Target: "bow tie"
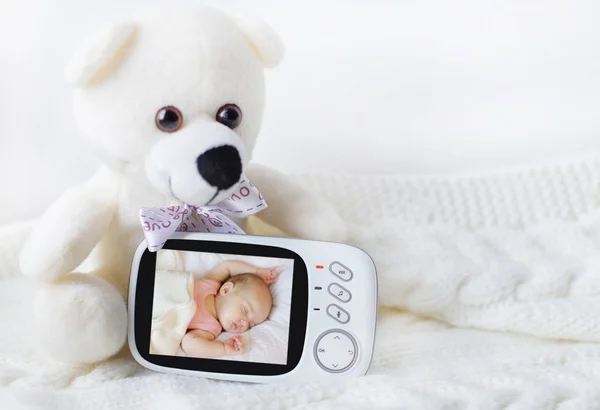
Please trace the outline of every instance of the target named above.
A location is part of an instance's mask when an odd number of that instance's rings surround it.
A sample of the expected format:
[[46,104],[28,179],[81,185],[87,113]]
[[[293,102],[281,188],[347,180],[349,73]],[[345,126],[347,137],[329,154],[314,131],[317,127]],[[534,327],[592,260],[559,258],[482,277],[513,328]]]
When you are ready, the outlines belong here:
[[234,191],[229,197],[214,205],[198,206],[187,204],[157,208],[141,208],[140,213],[140,218],[149,251],[154,252],[162,248],[173,232],[180,231],[246,234],[243,230],[228,217],[242,218],[254,214],[267,207],[265,200],[256,188],[247,178],[243,178]]

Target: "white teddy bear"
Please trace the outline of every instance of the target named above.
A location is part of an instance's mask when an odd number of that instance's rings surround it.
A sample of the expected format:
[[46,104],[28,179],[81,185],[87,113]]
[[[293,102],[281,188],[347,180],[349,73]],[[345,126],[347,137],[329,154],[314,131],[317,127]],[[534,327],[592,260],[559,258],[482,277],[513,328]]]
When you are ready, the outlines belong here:
[[242,175],[247,175],[267,200],[268,208],[256,215],[268,224],[291,236],[324,240],[343,241],[346,235],[343,222],[328,203],[303,189],[283,175],[258,165],[248,164],[260,129],[265,101],[264,67],[275,67],[283,58],[283,46],[277,35],[263,23],[254,19],[230,16],[212,8],[168,7],[131,22],[114,25],[87,43],[73,58],[67,67],[66,78],[74,87],[73,106],[78,126],[100,156],[104,164],[90,180],[66,191],[42,216],[20,254],[20,266],[24,274],[44,283],[35,298],[36,327],[40,344],[52,358],[69,363],[92,363],[104,360],[118,353],[125,345],[127,329],[126,299],[130,266],[134,250],[144,237],[139,217],[140,208],[186,203],[197,205],[218,203],[227,197]]

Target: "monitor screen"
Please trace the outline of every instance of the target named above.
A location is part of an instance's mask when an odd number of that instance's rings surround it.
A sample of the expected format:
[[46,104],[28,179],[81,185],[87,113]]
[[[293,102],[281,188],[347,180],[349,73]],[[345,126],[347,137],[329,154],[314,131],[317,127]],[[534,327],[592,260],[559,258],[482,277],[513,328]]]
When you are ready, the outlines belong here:
[[145,251],[140,262],[135,303],[135,332],[138,351],[149,362],[163,366],[206,371],[267,375],[283,374],[296,366],[302,354],[308,310],[308,282],[306,266],[298,254],[286,249],[262,245],[206,241],[170,240],[157,252]]
[[287,364],[287,358],[294,263],[293,259],[161,249],[157,254],[155,282],[153,300],[151,339],[149,353],[157,354],[263,363]]

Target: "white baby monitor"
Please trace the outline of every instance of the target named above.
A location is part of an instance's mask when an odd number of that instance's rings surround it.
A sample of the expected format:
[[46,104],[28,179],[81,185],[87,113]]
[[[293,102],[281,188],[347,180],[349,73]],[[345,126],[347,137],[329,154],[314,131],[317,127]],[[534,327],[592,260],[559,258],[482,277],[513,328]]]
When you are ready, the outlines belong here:
[[[129,347],[135,359],[146,368],[157,371],[227,380],[263,383],[294,380],[314,381],[321,379],[354,377],[366,374],[372,359],[377,315],[377,279],[375,265],[367,253],[350,245],[329,242],[249,235],[177,232],[156,252],[150,252],[144,241],[138,246],[132,265],[129,289]],[[242,354],[208,358],[191,357],[184,352],[180,345],[199,303],[195,298],[194,283],[219,262],[230,259],[244,261],[258,267],[283,266],[279,279],[270,285],[273,302],[269,318],[241,334],[245,341],[246,351]],[[218,335],[216,341],[224,341],[237,335],[225,332]]]

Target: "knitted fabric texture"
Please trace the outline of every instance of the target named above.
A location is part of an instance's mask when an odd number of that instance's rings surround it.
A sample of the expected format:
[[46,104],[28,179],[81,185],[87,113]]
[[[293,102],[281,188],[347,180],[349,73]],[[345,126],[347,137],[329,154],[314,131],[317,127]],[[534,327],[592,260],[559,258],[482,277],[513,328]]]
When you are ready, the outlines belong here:
[[368,376],[352,380],[310,384],[248,385],[154,373],[140,368],[127,354],[96,366],[69,367],[50,362],[37,354],[30,324],[33,284],[15,274],[12,259],[28,226],[18,226],[0,231],[0,255],[9,261],[0,270],[0,327],[11,330],[0,334],[0,402],[16,408],[192,409],[246,408],[441,409],[549,409],[600,409],[600,344],[600,285],[599,160],[588,159],[521,170],[453,177],[408,178],[371,175],[296,175],[301,183],[331,200],[347,222],[351,237],[348,242],[367,250],[375,260],[379,275],[381,312],[378,327],[374,361]]
[[304,176],[304,184],[335,203],[348,222],[351,235],[350,242],[368,251],[375,258],[380,282],[379,296],[381,305],[397,307],[463,327],[516,332],[540,337],[587,341],[600,341],[600,222],[600,160],[587,159],[550,166],[486,175],[440,178],[403,178],[384,176]]

